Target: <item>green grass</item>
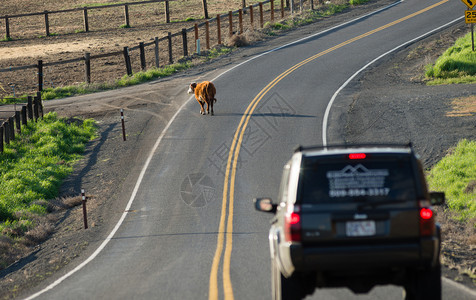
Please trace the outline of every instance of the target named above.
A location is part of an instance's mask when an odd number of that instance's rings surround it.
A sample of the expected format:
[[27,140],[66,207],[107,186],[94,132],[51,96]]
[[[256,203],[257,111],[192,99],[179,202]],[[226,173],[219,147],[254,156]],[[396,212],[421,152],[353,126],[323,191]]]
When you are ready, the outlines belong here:
[[446,196],[446,201],[449,209],[457,214],[459,221],[467,221],[476,218],[476,141],[469,141],[465,139],[458,143],[457,147],[448,155],[436,164],[430,171],[428,175],[428,182],[431,190],[445,191]]
[[349,3],[351,5],[358,5],[363,4],[369,1],[370,0],[350,0]]
[[431,85],[440,84],[465,83],[472,83],[476,82],[476,52],[472,51],[471,33],[469,33],[456,41],[455,45],[446,50],[437,60],[434,65],[426,65],[426,77],[430,80],[427,84]]
[[4,152],[0,154],[0,233],[4,233],[4,229],[9,228],[25,229],[31,225],[30,218],[35,215],[41,215],[46,213],[47,200],[56,198],[63,179],[71,173],[73,164],[80,158],[87,142],[96,136],[95,122],[89,119],[84,121],[77,119],[69,120],[61,119],[54,113],[49,113],[37,122],[29,122],[28,125],[22,127],[22,133],[15,140],[5,147]]
[[45,89],[42,93],[42,99],[49,100],[85,94],[114,89],[134,85],[141,83],[168,76],[185,69],[192,67],[191,62],[185,62],[166,66],[161,68],[154,68],[147,71],[134,73],[133,75],[129,76],[126,75],[112,83],[92,84],[82,83],[78,85]]
[[222,55],[224,55],[229,53],[233,51],[233,48],[229,47],[221,46],[223,47],[216,47],[208,51],[206,58],[206,60],[208,60],[216,58]]

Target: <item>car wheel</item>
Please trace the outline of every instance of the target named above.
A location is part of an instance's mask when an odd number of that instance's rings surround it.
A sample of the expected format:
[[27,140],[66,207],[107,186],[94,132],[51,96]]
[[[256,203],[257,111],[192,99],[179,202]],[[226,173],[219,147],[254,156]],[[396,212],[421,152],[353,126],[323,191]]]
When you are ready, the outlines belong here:
[[442,267],[438,266],[424,271],[417,271],[413,278],[412,278],[411,282],[407,283],[405,287],[405,295],[404,299],[407,300],[421,299],[424,300],[441,300],[442,296],[441,287],[441,268]]

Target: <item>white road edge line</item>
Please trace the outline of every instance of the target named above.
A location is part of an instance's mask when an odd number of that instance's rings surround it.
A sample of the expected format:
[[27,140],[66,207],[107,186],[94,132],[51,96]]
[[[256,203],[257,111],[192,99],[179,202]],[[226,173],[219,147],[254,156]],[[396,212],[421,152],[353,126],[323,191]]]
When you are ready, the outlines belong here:
[[373,64],[382,58],[396,51],[401,48],[413,43],[430,35],[444,28],[448,27],[464,18],[464,15],[450,22],[445,24],[422,35],[404,43],[381,55],[370,62],[363,67],[355,73],[346,81],[339,88],[334,94],[328,103],[324,116],[323,120],[322,131],[322,142],[324,147],[328,146],[327,136],[327,132],[328,120],[331,108],[338,94],[359,74]]
[[[128,203],[121,217],[118,221],[113,229],[107,237],[95,251],[84,261],[72,270],[61,277],[43,289],[24,299],[26,300],[31,300],[56,287],[62,282],[80,270],[99,255],[99,254],[107,245],[112,239],[122,224],[136,196],[150,162],[152,158],[169,128],[176,118],[188,102],[194,99],[192,95],[188,100],[183,103],[167,124],[161,133],[153,147],[144,165],[138,178]],[[221,77],[227,73],[255,59],[286,47],[323,34],[335,29],[346,26],[351,23],[375,14],[401,3],[405,0],[401,0],[375,11],[359,17],[325,30],[300,39],[270,50],[255,56],[228,69],[218,75],[211,80],[213,81]]]
[[446,282],[447,284],[451,285],[456,288],[464,291],[468,294],[474,296],[476,296],[476,290],[473,290],[459,283],[445,277],[442,277],[442,280]]

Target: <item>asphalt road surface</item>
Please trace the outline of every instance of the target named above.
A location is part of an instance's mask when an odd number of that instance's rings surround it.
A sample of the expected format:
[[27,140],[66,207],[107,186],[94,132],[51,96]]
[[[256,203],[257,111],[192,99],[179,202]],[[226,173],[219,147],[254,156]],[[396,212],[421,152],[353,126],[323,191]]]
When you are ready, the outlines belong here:
[[[433,30],[462,17],[465,8],[460,1],[438,1],[405,0],[369,15],[322,32],[317,32],[304,39],[215,72],[215,78],[194,78],[194,80],[213,80],[218,90],[215,116],[201,116],[195,99],[187,101],[173,118],[157,142],[145,166],[137,166],[142,169],[122,218],[110,236],[92,256],[70,273],[34,295],[38,299],[270,299],[270,263],[267,237],[271,215],[255,212],[250,200],[258,195],[276,198],[282,167],[298,144],[308,145],[340,142],[333,134],[341,125],[338,120],[339,100],[337,92],[357,72],[380,56]],[[358,296],[346,289],[319,289],[308,299],[402,299],[402,289],[393,285],[374,288],[369,294]],[[473,299],[475,295],[445,280],[443,285],[444,299]]]

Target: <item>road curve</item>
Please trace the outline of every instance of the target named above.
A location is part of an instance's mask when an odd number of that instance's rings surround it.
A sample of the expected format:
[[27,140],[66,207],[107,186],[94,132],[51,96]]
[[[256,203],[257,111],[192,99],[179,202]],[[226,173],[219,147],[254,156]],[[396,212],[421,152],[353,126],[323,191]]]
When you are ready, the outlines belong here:
[[[250,202],[253,196],[270,196],[276,198],[281,169],[296,144],[320,144],[334,140],[324,127],[340,125],[333,112],[333,106],[339,106],[338,91],[345,86],[345,82],[364,67],[384,54],[424,35],[461,17],[464,7],[454,1],[428,1],[409,0],[397,2],[391,6],[364,17],[316,34],[245,61],[226,70],[213,80],[218,90],[215,116],[201,116],[196,102],[192,99],[186,102],[174,116],[156,142],[131,194],[130,200],[120,221],[100,248],[87,260],[71,272],[35,294],[30,298],[45,299],[158,299],[270,299],[270,269],[267,239],[270,217],[255,212]],[[376,288],[366,295],[357,296],[345,289],[318,289],[310,299],[401,299],[402,288],[386,286]],[[444,299],[469,299],[475,295],[444,281]],[[199,80],[212,78],[193,78]]]

